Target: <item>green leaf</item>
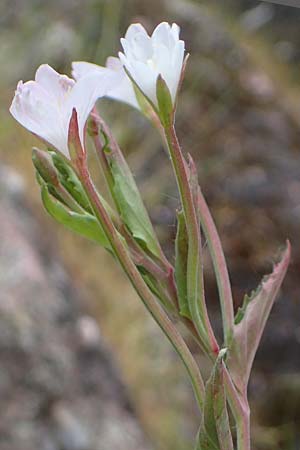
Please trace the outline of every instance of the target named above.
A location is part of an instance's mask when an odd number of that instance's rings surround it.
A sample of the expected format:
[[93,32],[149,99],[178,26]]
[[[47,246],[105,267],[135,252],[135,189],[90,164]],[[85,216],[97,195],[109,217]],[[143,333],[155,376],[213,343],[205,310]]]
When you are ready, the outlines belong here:
[[284,278],[290,259],[290,245],[288,242],[286,247],[281,256],[280,262],[275,265],[273,271],[269,276],[265,277],[259,287],[251,296],[246,298],[242,307],[236,315],[233,333],[232,345],[229,352],[228,365],[232,379],[240,392],[244,391],[247,385],[255,355],[265,327],[266,322],[269,316],[277,294]]
[[158,105],[159,112],[159,116],[164,127],[170,126],[173,120],[173,111],[174,109],[171,95],[168,86],[160,74],[157,79],[156,86],[156,94]]
[[90,213],[92,213],[91,207],[87,196],[77,175],[76,174],[69,161],[67,160],[61,155],[56,152],[50,151],[53,163],[58,172],[59,181],[81,207]]
[[175,243],[175,276],[178,294],[180,313],[183,317],[191,318],[188,302],[187,293],[187,270],[188,248],[188,238],[184,214],[182,210],[177,213],[177,231]]
[[219,354],[212,371],[212,373],[206,384],[205,398],[203,415],[198,437],[197,446],[197,450],[233,450],[233,445],[230,426],[227,409],[226,395],[225,391],[223,375],[223,359],[227,351],[226,349],[222,349]]
[[117,203],[122,220],[130,231],[135,240],[139,243],[142,248],[147,250],[160,259],[161,254],[159,245],[150,220],[133,177],[128,167],[124,169],[113,157],[109,159],[111,171],[114,181],[114,198]]
[[41,195],[43,204],[47,212],[58,222],[62,224],[71,230],[91,240],[96,242],[107,249],[110,249],[110,245],[101,227],[95,217],[87,213],[81,214],[72,211],[67,207],[51,195],[46,184],[41,185]]
[[110,172],[110,177],[109,188],[117,210],[125,227],[129,233],[143,251],[153,258],[154,255],[160,262],[163,257],[159,242],[157,238],[133,176],[129,167],[122,153],[109,128],[102,119],[98,116],[97,123],[104,142],[102,151],[107,163],[107,168]]

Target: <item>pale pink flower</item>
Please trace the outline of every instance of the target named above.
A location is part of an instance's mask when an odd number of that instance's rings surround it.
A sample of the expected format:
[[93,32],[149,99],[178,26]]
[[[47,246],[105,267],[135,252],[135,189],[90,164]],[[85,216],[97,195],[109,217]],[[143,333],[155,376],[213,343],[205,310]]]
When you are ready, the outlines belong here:
[[132,83],[128,77],[125,71],[121,62],[118,58],[113,57],[109,57],[106,62],[106,67],[100,66],[92,63],[80,61],[72,63],[72,74],[75,79],[79,80],[86,76],[94,73],[105,74],[116,77],[118,77],[118,82],[113,84],[115,85],[107,92],[106,96],[115,100],[121,101],[126,103],[136,108],[139,108]]
[[156,88],[157,77],[161,75],[168,87],[172,98],[173,104],[175,104],[178,89],[182,71],[184,59],[185,46],[184,41],[179,39],[179,26],[173,23],[171,27],[166,21],[157,26],[150,37],[141,24],[133,24],[129,26],[125,36],[121,41],[124,53],[120,52],[119,57],[125,67],[133,80],[148,99],[157,107]]
[[19,81],[10,109],[11,115],[22,125],[30,131],[67,156],[69,156],[68,143],[68,134],[70,121],[73,109],[76,109],[78,120],[79,136],[82,144],[84,147],[84,130],[87,119],[98,98],[103,97],[116,79],[112,77],[108,77],[102,74],[91,74],[78,82],[66,76],[58,73],[48,65],[44,64],[39,67],[36,72],[34,81],[23,82]]

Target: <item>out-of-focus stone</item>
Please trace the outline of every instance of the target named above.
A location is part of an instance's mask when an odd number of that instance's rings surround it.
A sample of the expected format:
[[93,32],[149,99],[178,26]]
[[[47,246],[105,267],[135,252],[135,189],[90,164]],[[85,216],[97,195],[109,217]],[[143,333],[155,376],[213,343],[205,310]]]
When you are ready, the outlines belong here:
[[71,281],[58,260],[43,238],[43,233],[26,203],[22,179],[6,167],[0,167],[0,213],[1,229],[0,252],[0,400],[2,407],[0,413],[0,450],[147,450],[149,447],[134,415],[118,370],[94,320],[81,311],[79,300]]

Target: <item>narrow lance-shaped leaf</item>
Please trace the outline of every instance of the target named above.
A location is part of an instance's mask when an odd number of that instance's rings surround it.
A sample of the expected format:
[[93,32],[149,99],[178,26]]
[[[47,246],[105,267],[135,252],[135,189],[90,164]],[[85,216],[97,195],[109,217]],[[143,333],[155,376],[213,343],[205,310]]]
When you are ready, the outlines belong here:
[[290,259],[290,245],[288,241],[285,251],[283,251],[280,262],[275,265],[272,273],[264,278],[260,286],[250,297],[246,296],[243,306],[236,315],[234,328],[232,345],[229,356],[228,365],[233,381],[241,393],[245,393],[254,358],[265,327],[265,325],[286,272]]
[[77,233],[87,238],[96,242],[107,249],[111,249],[109,243],[103,231],[95,217],[87,213],[81,214],[70,210],[70,209],[60,202],[49,193],[48,188],[45,184],[42,184],[41,189],[41,195],[44,207],[49,214],[58,222],[62,224],[72,231]]
[[103,149],[109,165],[114,182],[113,193],[113,197],[117,205],[120,214],[126,226],[134,238],[144,250],[160,259],[162,258],[162,253],[152,225],[131,171],[110,131],[104,122],[98,117],[97,119],[100,124],[105,141],[105,145]]
[[227,407],[226,397],[223,376],[223,359],[226,353],[227,349],[222,349],[220,352],[215,364],[211,375],[206,385],[204,409],[201,426],[199,431],[196,450],[233,450],[233,445]]
[[189,246],[187,268],[187,294],[190,312],[194,323],[208,353],[212,352],[217,355],[219,348],[209,318],[205,299],[203,267],[203,260],[201,238],[198,203],[198,193],[199,189],[197,169],[191,155],[188,155],[188,163],[184,162],[184,169],[187,174],[189,189],[191,194],[193,206],[195,213],[195,218],[191,217],[187,220],[195,221],[195,225],[192,230],[186,222],[188,232]]
[[188,237],[186,228],[185,219],[183,211],[179,211],[177,214],[177,231],[175,243],[175,276],[178,294],[178,299],[179,303],[180,313],[183,317],[191,318],[188,302],[187,293],[187,269],[188,247]]

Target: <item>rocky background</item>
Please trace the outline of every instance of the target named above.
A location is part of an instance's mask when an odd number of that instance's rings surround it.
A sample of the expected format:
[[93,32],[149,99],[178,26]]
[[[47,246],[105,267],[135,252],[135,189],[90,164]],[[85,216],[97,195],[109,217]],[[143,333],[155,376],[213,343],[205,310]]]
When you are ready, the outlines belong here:
[[120,371],[101,334],[97,323],[80,305],[78,292],[52,248],[46,243],[41,229],[27,203],[22,179],[8,167],[0,166],[0,210],[2,238],[0,245],[1,292],[0,307],[0,358],[1,364],[0,387],[1,416],[0,427],[0,450],[103,450],[120,449],[147,450],[151,448],[142,432],[134,413],[133,404],[120,377]]
[[[30,147],[37,142],[8,117],[7,109],[17,80],[31,78],[37,65],[47,61],[60,70],[69,72],[69,62],[80,58],[100,63],[118,50],[118,38],[132,20],[140,20],[150,29],[162,19],[179,23],[191,55],[178,111],[178,130],[183,145],[197,160],[202,188],[211,207],[221,235],[229,265],[237,308],[245,293],[255,288],[264,274],[269,272],[278,248],[289,238],[293,248],[293,261],[268,325],[255,365],[250,388],[253,417],[253,449],[258,450],[295,450],[299,448],[300,404],[300,230],[300,91],[299,87],[300,9],[249,1],[158,1],[116,0],[62,1],[14,0],[0,4],[0,60],[2,70],[0,84],[0,213],[2,237],[0,243],[0,400],[0,450],[62,450],[135,449],[184,450],[191,449],[199,418],[185,374],[171,348],[138,301],[120,270],[107,255],[92,244],[70,234],[54,223],[42,212],[30,160]],[[175,231],[174,211],[179,202],[168,161],[158,137],[146,121],[131,109],[107,101],[98,104],[126,152],[166,251],[172,260]],[[215,284],[209,259],[206,254],[206,282],[211,314],[217,330],[220,322]]]

